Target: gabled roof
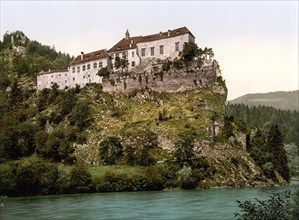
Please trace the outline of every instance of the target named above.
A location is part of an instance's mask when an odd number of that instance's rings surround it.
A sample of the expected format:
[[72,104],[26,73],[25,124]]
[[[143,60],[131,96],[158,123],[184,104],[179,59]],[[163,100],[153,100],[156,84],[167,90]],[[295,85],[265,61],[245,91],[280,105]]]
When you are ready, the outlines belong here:
[[68,70],[66,69],[64,70],[56,70],[50,71],[52,70],[47,71],[43,71],[43,70],[37,73],[37,75],[51,74],[54,73],[61,73],[68,72]]
[[109,54],[111,52],[115,52],[122,51],[135,48],[137,47],[137,43],[147,42],[159,40],[163,39],[170,38],[178,36],[189,33],[190,34],[194,37],[194,36],[186,27],[182,27],[177,29],[167,31],[165,32],[161,32],[156,34],[144,36],[138,36],[134,37],[124,38],[115,45],[110,49],[108,50]]
[[104,50],[100,50],[92,52],[85,54],[83,54],[83,59],[81,59],[81,55],[78,55],[70,64],[70,65],[79,64],[77,63],[82,63],[93,60],[109,57],[108,56],[106,49],[102,49]]

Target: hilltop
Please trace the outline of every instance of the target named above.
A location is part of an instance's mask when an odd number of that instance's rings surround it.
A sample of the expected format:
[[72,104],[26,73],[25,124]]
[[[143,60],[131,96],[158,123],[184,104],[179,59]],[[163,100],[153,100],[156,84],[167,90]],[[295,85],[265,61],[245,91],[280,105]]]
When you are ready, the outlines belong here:
[[249,106],[257,106],[261,105],[275,107],[273,108],[285,110],[295,111],[299,112],[299,90],[295,90],[297,91],[279,91],[275,92],[263,93],[248,94],[229,101],[227,101],[231,104],[235,104],[242,103]]
[[[214,65],[212,69],[203,70],[201,57],[196,57],[199,50],[196,45],[192,45],[193,56],[189,59],[181,58],[174,62],[170,62],[165,70],[162,65],[157,74],[151,73],[151,86],[147,86],[145,75],[132,74],[106,79],[106,83],[115,91],[105,92],[101,84],[91,83],[82,88],[78,87],[61,90],[54,84],[51,89],[36,90],[36,84],[32,75],[19,72],[20,64],[13,61],[17,59],[48,59],[40,55],[31,56],[26,48],[25,54],[21,55],[6,47],[1,49],[1,56],[11,57],[3,61],[6,69],[2,71],[5,84],[1,86],[0,149],[0,193],[10,195],[27,195],[88,192],[153,190],[179,187],[187,189],[197,188],[224,187],[267,186],[277,184],[285,184],[289,179],[288,169],[285,162],[285,154],[278,145],[271,149],[267,146],[280,141],[271,142],[274,137],[281,135],[275,126],[270,127],[269,140],[263,139],[265,147],[260,149],[257,140],[261,138],[260,134],[246,126],[224,116],[224,108],[227,95],[227,88],[221,74],[216,77],[215,72],[221,72],[218,65]],[[184,81],[172,79],[181,79],[184,75],[199,76],[204,73],[213,73],[214,78],[207,77],[212,80],[202,84],[192,78],[188,88],[180,91],[169,91],[168,78],[174,83],[181,83],[180,88],[185,88]],[[126,91],[124,80],[130,80]],[[276,160],[278,155],[281,159],[278,164]],[[166,92],[159,88],[167,88]],[[143,77],[139,82],[139,76]],[[203,83],[205,78],[201,78]]]

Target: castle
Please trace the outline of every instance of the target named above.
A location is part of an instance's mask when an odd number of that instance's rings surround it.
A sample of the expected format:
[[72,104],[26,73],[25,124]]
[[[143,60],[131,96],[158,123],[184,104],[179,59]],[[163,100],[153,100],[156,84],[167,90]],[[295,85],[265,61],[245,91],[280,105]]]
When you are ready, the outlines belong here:
[[115,63],[116,57],[127,59],[128,63],[127,71],[130,71],[139,66],[143,62],[149,59],[160,59],[162,60],[167,59],[172,60],[179,56],[180,51],[182,51],[184,43],[190,42],[195,43],[195,38],[191,32],[185,27],[183,27],[176,29],[145,36],[139,36],[131,37],[127,29],[124,38],[117,43],[109,50],[104,49],[85,54],[83,52],[72,61],[67,70],[46,71],[42,71],[37,74],[37,89],[41,90],[45,88],[50,88],[54,84],[58,85],[60,90],[66,87],[74,87],[79,84],[80,88],[89,83],[102,83],[103,78],[97,74],[100,69],[106,67],[110,73],[115,73],[118,71],[115,67]]

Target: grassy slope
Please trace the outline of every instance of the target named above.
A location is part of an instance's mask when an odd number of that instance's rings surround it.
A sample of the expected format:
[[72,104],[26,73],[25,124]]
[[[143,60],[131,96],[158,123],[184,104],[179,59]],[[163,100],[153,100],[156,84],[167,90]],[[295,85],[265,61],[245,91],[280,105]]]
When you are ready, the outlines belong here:
[[82,94],[84,98],[89,98],[92,102],[92,108],[94,119],[93,123],[87,130],[88,136],[87,149],[82,150],[82,157],[88,152],[94,152],[89,154],[90,158],[84,158],[95,162],[98,161],[98,155],[96,151],[99,141],[104,137],[111,136],[118,136],[122,138],[129,134],[142,130],[149,130],[158,134],[159,140],[159,146],[163,148],[168,148],[167,143],[173,143],[179,134],[188,131],[195,133],[199,140],[210,140],[207,130],[212,124],[211,116],[216,115],[216,121],[222,121],[222,110],[225,97],[216,94],[210,89],[204,89],[200,90],[174,94],[166,93],[138,92],[134,97],[129,97],[133,94],[119,94],[97,93],[91,88],[86,88]]
[[[202,187],[219,186],[251,186],[257,184],[263,185],[267,180],[261,176],[260,169],[254,163],[244,148],[245,136],[241,134],[237,134],[236,140],[228,141],[220,138],[214,143],[208,133],[208,129],[212,124],[212,116],[221,128],[223,121],[223,107],[226,97],[216,93],[210,88],[173,94],[167,93],[141,92],[125,94],[113,94],[97,92],[93,87],[87,87],[81,92],[82,98],[89,98],[92,104],[92,110],[94,117],[93,123],[87,130],[88,135],[87,144],[77,151],[78,156],[91,163],[96,164],[99,162],[98,145],[102,138],[109,136],[118,136],[122,141],[126,141],[126,137],[142,130],[149,130],[158,134],[158,146],[161,148],[151,152],[158,161],[172,158],[171,151],[177,139],[178,135],[184,132],[191,132],[196,135],[196,140],[195,147],[199,157],[204,155],[216,170],[216,174],[212,178],[202,182]],[[142,173],[147,169],[143,167],[132,167],[125,165],[118,165],[116,166],[98,166],[88,168],[94,178],[101,177],[108,171],[115,173]]]

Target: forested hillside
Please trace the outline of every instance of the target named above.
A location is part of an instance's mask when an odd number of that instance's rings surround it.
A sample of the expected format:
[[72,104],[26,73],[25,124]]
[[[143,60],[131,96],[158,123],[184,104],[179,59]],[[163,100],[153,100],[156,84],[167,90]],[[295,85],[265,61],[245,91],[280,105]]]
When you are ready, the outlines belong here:
[[225,114],[228,116],[232,116],[236,119],[242,120],[245,123],[252,128],[259,128],[261,131],[266,132],[268,131],[271,124],[277,124],[279,128],[282,133],[284,142],[286,144],[294,143],[299,147],[299,112],[295,111],[283,110],[276,109],[272,107],[261,106],[257,106],[250,107],[244,104],[227,104],[225,108]]
[[[50,47],[50,46],[43,45],[37,41],[28,39],[22,31],[18,31],[11,33],[6,33],[3,38],[3,41],[0,41],[0,82],[1,90],[5,89],[13,81],[24,79],[24,77],[28,77],[26,81],[30,81],[35,83],[36,79],[36,73],[42,70],[48,70],[50,69],[55,70],[66,69],[73,58],[68,54],[56,51],[54,46]],[[22,47],[25,49],[24,53],[20,52],[17,52],[17,47]]]
[[243,124],[243,123],[252,128],[258,128],[259,134],[260,136],[265,138],[269,132],[270,128],[275,123],[281,132],[281,138],[288,156],[289,165],[294,176],[299,176],[299,112],[297,111],[282,110],[276,109],[272,107],[261,106],[257,106],[250,107],[244,104],[227,104],[225,108],[225,113],[227,117],[233,117],[236,123]]
[[273,107],[277,109],[295,111],[299,111],[299,90],[295,90],[297,91],[280,91],[276,92],[264,93],[248,94],[235,99],[227,102],[231,103],[229,104],[244,104],[250,106],[266,106]]

